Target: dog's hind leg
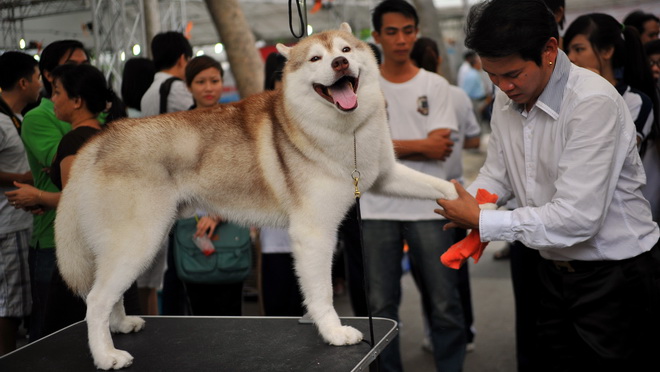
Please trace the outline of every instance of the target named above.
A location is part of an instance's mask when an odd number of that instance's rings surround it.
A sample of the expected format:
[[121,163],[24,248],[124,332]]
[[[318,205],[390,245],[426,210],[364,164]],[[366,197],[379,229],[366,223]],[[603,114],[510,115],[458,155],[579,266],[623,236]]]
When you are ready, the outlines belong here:
[[327,219],[311,219],[309,213],[297,218],[292,216],[289,230],[295,262],[295,268],[304,297],[304,302],[308,312],[317,327],[319,332],[325,341],[332,345],[349,345],[359,343],[362,339],[362,333],[351,326],[343,326],[333,306],[333,297],[331,273],[333,255],[336,243],[336,235],[337,227],[342,216],[336,216],[337,222],[333,223]]
[[125,310],[122,297],[115,304],[110,315],[109,323],[110,331],[113,333],[130,333],[139,331],[144,328],[145,322],[143,319],[137,316],[126,316]]
[[112,237],[116,240],[110,245],[98,251],[96,279],[87,299],[87,317],[89,345],[96,366],[101,369],[117,369],[127,367],[132,364],[133,358],[128,352],[115,349],[110,332],[125,332],[138,331],[144,327],[144,321],[138,317],[129,317],[125,315],[122,298],[123,294],[149,264],[160,247],[161,235],[164,235],[166,227],[156,228],[152,224],[136,223],[130,228],[131,224],[124,224],[122,229],[115,230],[117,236]]

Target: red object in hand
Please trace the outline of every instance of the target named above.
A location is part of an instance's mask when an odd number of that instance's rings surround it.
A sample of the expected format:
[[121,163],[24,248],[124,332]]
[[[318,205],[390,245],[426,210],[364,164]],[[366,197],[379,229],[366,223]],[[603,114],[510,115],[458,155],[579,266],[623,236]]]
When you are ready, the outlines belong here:
[[[468,258],[472,257],[475,263],[477,263],[489,242],[482,243],[480,237],[479,231],[477,229],[473,229],[467,237],[450,247],[440,258],[442,264],[450,268],[459,269]],[[479,204],[495,203],[499,197],[495,194],[491,194],[486,189],[478,189],[476,196],[476,199]]]

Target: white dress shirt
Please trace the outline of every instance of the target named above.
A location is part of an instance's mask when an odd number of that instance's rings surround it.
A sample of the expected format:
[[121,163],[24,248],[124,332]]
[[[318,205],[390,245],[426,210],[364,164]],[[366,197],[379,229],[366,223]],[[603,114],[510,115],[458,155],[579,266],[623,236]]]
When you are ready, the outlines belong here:
[[646,180],[643,166],[637,151],[635,126],[624,101],[612,85],[597,74],[571,64],[563,52],[559,51],[552,76],[533,108],[528,112],[513,102],[503,92],[498,91],[494,105],[487,159],[477,178],[468,189],[473,195],[479,187],[500,195],[499,205],[514,197],[520,207],[512,211],[481,211],[479,227],[482,241],[520,241],[528,247],[538,249],[543,258],[557,260],[618,260],[636,256],[651,249],[660,235],[657,224],[652,221],[649,204],[642,195],[641,188]]

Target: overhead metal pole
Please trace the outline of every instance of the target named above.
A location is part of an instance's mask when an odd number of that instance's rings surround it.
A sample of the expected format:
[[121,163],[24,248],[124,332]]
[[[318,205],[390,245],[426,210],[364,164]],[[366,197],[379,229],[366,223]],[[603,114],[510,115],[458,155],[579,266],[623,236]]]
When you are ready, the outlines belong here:
[[161,31],[160,11],[159,9],[158,0],[140,0],[144,10],[144,20],[145,40],[145,44],[144,48],[146,57],[151,57],[151,50],[150,46],[154,36]]

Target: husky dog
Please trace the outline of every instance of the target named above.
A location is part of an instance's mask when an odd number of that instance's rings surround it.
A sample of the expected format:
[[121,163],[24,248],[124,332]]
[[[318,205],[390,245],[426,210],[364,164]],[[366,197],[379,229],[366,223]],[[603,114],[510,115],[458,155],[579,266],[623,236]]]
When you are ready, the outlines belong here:
[[396,162],[386,116],[385,101],[379,86],[379,70],[369,45],[352,36],[350,27],[344,23],[340,28],[308,37],[290,48],[280,44],[276,47],[287,59],[281,90],[254,95],[234,104],[208,110],[196,110],[117,122],[90,141],[78,154],[60,201],[55,224],[58,266],[67,284],[86,301],[89,345],[96,367],[103,369],[118,369],[131,365],[133,358],[128,352],[114,349],[111,332],[129,333],[141,330],[146,323],[141,318],[125,315],[122,295],[151,262],[176,218],[199,208],[245,225],[286,227],[290,233],[295,264],[308,313],[325,341],[332,345],[351,345],[361,341],[362,335],[358,330],[341,324],[332,302],[331,265],[338,226],[355,199],[354,176],[358,175],[358,190],[405,197],[430,199],[458,197],[454,185],[449,182],[414,171]]

